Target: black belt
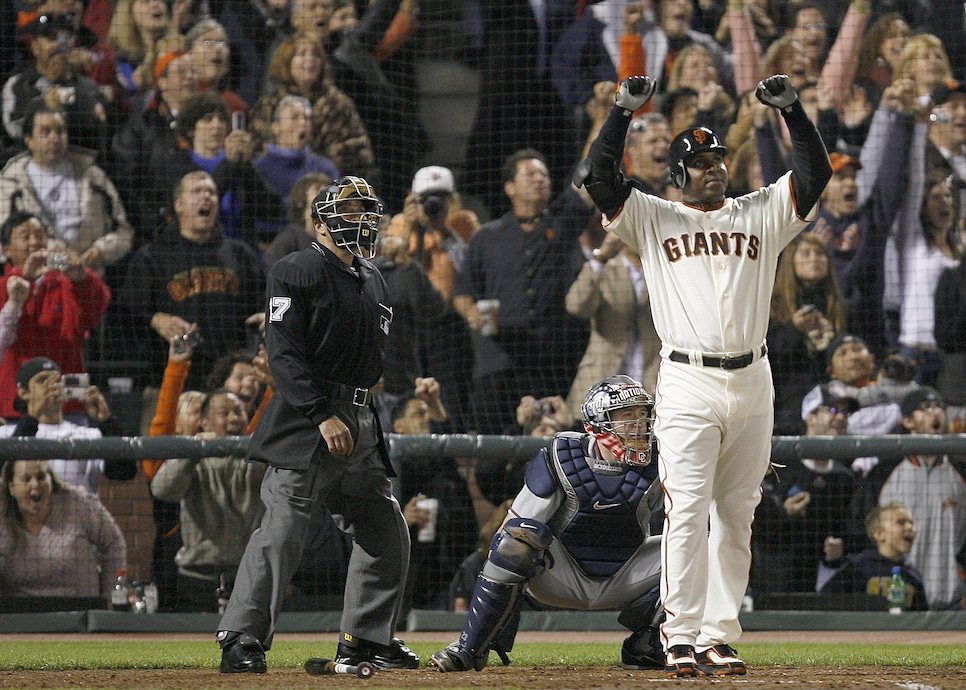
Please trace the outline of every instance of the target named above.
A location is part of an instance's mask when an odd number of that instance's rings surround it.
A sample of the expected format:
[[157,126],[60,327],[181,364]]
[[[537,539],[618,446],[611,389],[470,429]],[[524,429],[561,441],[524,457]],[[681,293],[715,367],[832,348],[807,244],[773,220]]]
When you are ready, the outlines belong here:
[[358,388],[334,382],[325,382],[323,385],[328,396],[334,400],[350,403],[357,406],[367,406],[370,402],[372,398],[370,390],[366,388]]
[[[701,364],[704,366],[720,368],[726,370],[735,370],[745,368],[755,361],[755,350],[739,355],[728,355],[720,356],[701,354]],[[687,353],[676,351],[672,351],[669,356],[670,360],[675,362],[688,364],[691,360]],[[767,354],[767,346],[762,345],[761,350],[761,358]]]

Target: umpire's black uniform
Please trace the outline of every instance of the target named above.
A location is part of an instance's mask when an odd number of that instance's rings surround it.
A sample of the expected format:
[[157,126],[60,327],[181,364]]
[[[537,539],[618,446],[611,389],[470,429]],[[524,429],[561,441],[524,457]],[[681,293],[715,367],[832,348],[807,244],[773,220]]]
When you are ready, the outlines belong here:
[[[322,500],[342,529],[355,536],[347,580],[341,626],[343,633],[384,645],[392,641],[408,571],[410,541],[407,527],[386,476],[392,471],[369,391],[382,374],[384,345],[393,314],[387,304],[385,282],[375,266],[357,258],[349,268],[331,251],[317,242],[277,262],[269,274],[266,307],[266,344],[276,390],[251,440],[250,458],[272,465],[262,484],[261,496],[267,510],[260,527],[252,536],[240,565],[231,598],[217,630],[252,634],[269,649],[286,588],[300,560],[304,538],[316,500]],[[351,431],[355,444],[351,456],[330,455],[319,431],[319,424],[335,414]]]

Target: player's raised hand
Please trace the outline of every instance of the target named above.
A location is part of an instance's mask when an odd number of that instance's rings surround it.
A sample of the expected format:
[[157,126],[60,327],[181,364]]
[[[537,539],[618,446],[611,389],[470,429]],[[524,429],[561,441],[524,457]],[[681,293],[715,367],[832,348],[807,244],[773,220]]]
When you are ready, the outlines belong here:
[[616,100],[616,105],[631,111],[635,111],[648,102],[655,92],[657,87],[656,81],[647,76],[633,76],[621,81]]
[[781,74],[766,78],[759,82],[755,93],[759,101],[770,107],[781,109],[788,107],[798,100],[798,95],[787,75]]

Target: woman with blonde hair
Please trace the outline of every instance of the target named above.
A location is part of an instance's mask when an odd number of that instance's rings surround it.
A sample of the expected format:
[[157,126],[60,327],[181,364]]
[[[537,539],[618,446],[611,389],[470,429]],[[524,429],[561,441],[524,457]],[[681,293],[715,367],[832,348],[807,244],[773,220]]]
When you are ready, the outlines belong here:
[[248,130],[253,135],[256,153],[261,152],[273,138],[271,127],[277,105],[286,96],[293,95],[307,98],[312,104],[311,147],[314,153],[329,159],[345,175],[367,176],[374,160],[370,139],[352,100],[334,84],[330,76],[329,65],[322,43],[313,35],[301,33],[289,37],[280,43],[270,61],[270,76],[276,87],[274,92],[259,99],[250,112]]
[[667,92],[672,93],[684,88],[693,89],[698,95],[698,112],[710,113],[711,117],[709,127],[716,132],[726,131],[733,119],[736,109],[735,102],[720,84],[718,71],[710,51],[702,45],[695,43],[682,48],[675,59],[668,78]]
[[833,271],[828,247],[822,239],[810,232],[802,232],[780,255],[771,302],[770,319],[767,340],[775,391],[775,435],[798,435],[805,431],[801,415],[802,398],[816,385],[826,379],[825,350],[835,335],[844,332],[847,326],[845,305]]
[[118,0],[112,16],[107,38],[116,53],[118,80],[129,98],[148,91],[155,85],[152,73],[154,61],[157,57],[156,43],[165,36],[175,37],[177,33],[165,0]]
[[918,34],[908,38],[898,61],[893,71],[893,81],[906,78],[914,81],[919,105],[928,105],[933,91],[938,85],[952,80],[953,76],[949,59],[942,42],[937,36],[930,34]]

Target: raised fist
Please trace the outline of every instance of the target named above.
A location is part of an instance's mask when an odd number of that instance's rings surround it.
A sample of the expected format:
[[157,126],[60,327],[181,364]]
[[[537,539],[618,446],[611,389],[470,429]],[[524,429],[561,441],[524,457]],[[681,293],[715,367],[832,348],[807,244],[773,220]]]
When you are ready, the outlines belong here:
[[656,81],[647,76],[634,76],[621,81],[616,100],[616,105],[631,111],[635,111],[640,108],[650,100],[656,90],[657,85]]
[[798,94],[792,86],[787,75],[780,74],[766,78],[759,82],[755,93],[759,101],[770,107],[782,109],[789,106],[798,100]]

